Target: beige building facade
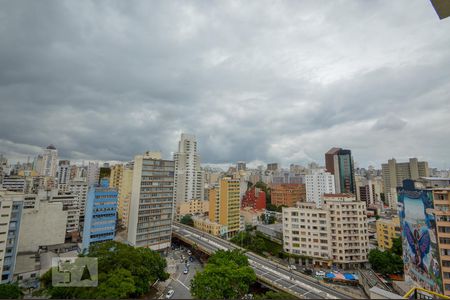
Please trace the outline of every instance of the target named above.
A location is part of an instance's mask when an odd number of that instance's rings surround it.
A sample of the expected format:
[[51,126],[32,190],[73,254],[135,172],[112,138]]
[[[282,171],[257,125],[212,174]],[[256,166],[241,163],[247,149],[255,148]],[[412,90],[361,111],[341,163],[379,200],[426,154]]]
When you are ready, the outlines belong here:
[[181,203],[177,208],[177,212],[179,216],[183,216],[188,214],[193,215],[204,215],[208,213],[209,211],[209,201],[208,201],[197,199]]
[[341,268],[355,268],[367,262],[368,248],[368,226],[366,214],[366,207],[365,203],[356,200],[354,195],[350,194],[324,194],[322,198],[322,207],[318,208],[315,203],[300,203],[297,207],[287,208],[283,208],[283,246],[286,252],[294,254],[307,256],[312,258],[316,264],[325,265],[334,264]]
[[384,193],[387,200],[391,209],[397,209],[397,187],[401,187],[403,184],[403,180],[408,179],[417,180],[421,177],[428,177],[429,175],[428,162],[424,161],[420,161],[416,158],[410,158],[409,162],[397,163],[396,159],[393,158],[389,160],[387,164],[382,164],[382,174],[384,186]]
[[206,217],[198,216],[194,216],[192,217],[194,224],[194,228],[196,228],[207,233],[217,236],[223,236],[227,234],[227,226],[214,222],[212,222]]

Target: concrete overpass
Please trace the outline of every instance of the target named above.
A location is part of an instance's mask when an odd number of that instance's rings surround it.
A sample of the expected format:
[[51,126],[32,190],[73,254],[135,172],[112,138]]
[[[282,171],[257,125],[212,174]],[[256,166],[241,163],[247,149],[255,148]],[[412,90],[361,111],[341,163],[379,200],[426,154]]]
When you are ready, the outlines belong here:
[[[306,299],[347,299],[351,298],[349,295],[342,293],[322,284],[318,281],[303,274],[293,271],[282,265],[248,251],[245,254],[248,258],[250,265],[255,271],[258,281],[279,290],[293,295],[299,298]],[[175,222],[173,225],[173,236],[191,245],[195,245],[200,250],[212,255],[217,250],[223,250],[244,249],[229,242],[194,228]]]

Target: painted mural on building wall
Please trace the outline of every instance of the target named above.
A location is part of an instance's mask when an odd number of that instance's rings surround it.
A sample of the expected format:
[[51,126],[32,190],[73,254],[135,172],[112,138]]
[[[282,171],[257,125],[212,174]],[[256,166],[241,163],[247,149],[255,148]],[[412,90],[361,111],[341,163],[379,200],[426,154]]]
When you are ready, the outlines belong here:
[[400,220],[402,231],[403,253],[405,279],[408,284],[416,285],[435,292],[442,293],[442,282],[436,232],[436,223],[434,215],[432,213],[433,205],[432,194],[428,191],[400,191],[398,198],[398,205]]

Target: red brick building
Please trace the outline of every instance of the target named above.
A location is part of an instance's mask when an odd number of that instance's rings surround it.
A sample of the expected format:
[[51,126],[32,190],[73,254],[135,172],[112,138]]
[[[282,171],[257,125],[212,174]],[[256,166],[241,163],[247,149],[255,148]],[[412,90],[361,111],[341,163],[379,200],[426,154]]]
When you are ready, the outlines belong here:
[[241,206],[242,208],[246,207],[250,207],[256,210],[261,210],[266,208],[266,197],[265,192],[256,187],[252,187],[251,189],[246,192],[242,200]]
[[290,207],[295,206],[296,202],[306,202],[306,188],[304,184],[276,184],[271,186],[271,203],[277,206],[284,205]]

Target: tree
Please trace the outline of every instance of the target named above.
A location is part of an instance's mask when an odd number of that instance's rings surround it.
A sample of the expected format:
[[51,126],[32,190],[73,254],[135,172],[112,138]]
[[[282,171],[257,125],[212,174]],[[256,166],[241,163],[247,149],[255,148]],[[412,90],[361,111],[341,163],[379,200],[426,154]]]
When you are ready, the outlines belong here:
[[19,299],[22,295],[22,293],[18,285],[16,284],[0,284],[0,299]]
[[278,207],[277,206],[270,203],[268,204],[266,204],[266,209],[272,211],[277,211]]
[[395,254],[390,251],[381,251],[377,249],[374,249],[369,252],[368,258],[371,265],[374,270],[384,275],[399,273],[403,272],[403,261],[401,257]]
[[298,298],[290,294],[283,292],[267,291],[265,294],[257,295],[253,298],[256,300],[275,299],[296,299]]
[[393,253],[399,256],[401,256],[403,255],[402,242],[401,238],[399,237],[393,239],[393,245],[390,250]]
[[194,222],[192,218],[192,215],[188,214],[186,215],[185,215],[180,219],[180,223],[193,227],[194,226]]
[[87,257],[96,257],[98,264],[98,288],[74,287],[53,287],[51,284],[51,275],[52,269],[43,275],[41,279],[44,287],[43,293],[53,298],[112,298],[116,299],[121,298],[134,298],[139,297],[148,292],[151,284],[158,280],[165,281],[170,275],[165,272],[166,262],[160,254],[147,248],[135,248],[131,246],[112,241],[92,245],[89,250]]
[[241,298],[248,292],[250,285],[256,281],[256,276],[253,269],[249,265],[247,257],[243,253],[238,250],[229,251],[219,250],[210,257],[203,271],[196,273],[191,283],[191,292],[194,297],[201,299],[236,299]]

